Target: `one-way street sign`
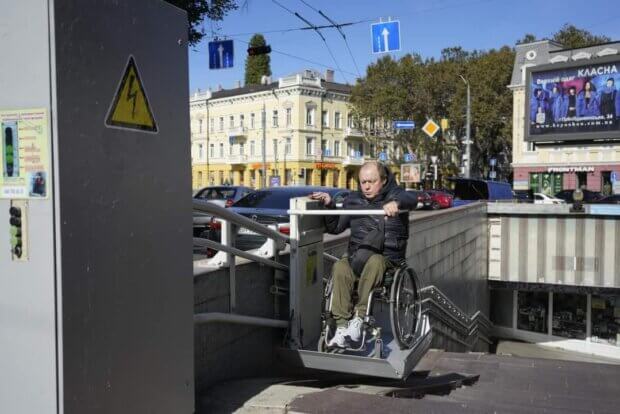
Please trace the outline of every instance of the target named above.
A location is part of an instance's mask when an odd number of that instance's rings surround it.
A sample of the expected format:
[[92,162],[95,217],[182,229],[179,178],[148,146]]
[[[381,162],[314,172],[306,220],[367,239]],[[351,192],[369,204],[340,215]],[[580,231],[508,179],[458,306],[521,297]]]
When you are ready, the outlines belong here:
[[401,120],[397,121],[393,121],[393,129],[415,129],[415,122],[411,120]]
[[233,40],[225,40],[223,41],[213,41],[208,43],[209,51],[209,69],[215,69],[232,68],[233,66],[234,55]]
[[373,53],[382,53],[398,51],[400,50],[400,21],[392,21],[377,23],[371,25],[372,45],[372,49]]

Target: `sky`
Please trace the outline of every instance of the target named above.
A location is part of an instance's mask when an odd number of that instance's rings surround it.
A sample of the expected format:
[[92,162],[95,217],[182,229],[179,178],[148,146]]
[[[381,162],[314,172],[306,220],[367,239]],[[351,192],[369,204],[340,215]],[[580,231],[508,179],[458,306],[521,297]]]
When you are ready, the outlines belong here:
[[[528,32],[539,38],[550,37],[567,22],[598,35],[605,35],[614,40],[620,40],[620,11],[616,0],[590,0],[586,2],[574,0],[327,0],[303,0],[314,8],[322,12],[337,23],[362,22],[342,28],[347,39],[348,46],[336,29],[322,29],[326,44],[313,30],[283,31],[307,26],[291,12],[296,12],[315,25],[329,24],[325,19],[301,0],[237,0],[245,6],[230,13],[220,22],[205,21],[203,27],[207,35],[201,43],[191,48],[189,54],[190,78],[190,93],[210,87],[215,90],[219,84],[226,89],[233,88],[237,80],[243,82],[247,43],[254,33],[262,33],[272,48],[271,65],[273,80],[308,68],[323,72],[328,68],[335,69],[335,81],[353,84],[358,76],[364,76],[366,67],[384,54],[372,54],[370,25],[374,22],[396,20],[400,21],[401,51],[392,53],[395,58],[414,52],[426,57],[438,57],[445,47],[460,46],[467,50],[486,50],[507,45],[512,46]],[[235,56],[234,69],[209,70],[208,42],[213,40],[212,35],[234,40]]]

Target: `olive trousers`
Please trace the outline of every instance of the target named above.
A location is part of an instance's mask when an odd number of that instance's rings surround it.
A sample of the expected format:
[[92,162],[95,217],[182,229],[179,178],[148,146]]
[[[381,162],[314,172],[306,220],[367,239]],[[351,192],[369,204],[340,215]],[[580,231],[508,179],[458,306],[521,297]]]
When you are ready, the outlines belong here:
[[354,312],[356,315],[363,318],[366,313],[368,305],[368,297],[370,293],[375,287],[379,286],[387,269],[391,265],[388,259],[379,254],[373,254],[366,263],[359,278],[357,290],[358,296],[358,301],[353,309],[352,302],[352,294],[355,280],[358,278],[351,267],[347,258],[343,258],[334,264],[332,270],[333,289],[331,303],[331,312],[335,320],[338,327],[345,326],[352,317]]

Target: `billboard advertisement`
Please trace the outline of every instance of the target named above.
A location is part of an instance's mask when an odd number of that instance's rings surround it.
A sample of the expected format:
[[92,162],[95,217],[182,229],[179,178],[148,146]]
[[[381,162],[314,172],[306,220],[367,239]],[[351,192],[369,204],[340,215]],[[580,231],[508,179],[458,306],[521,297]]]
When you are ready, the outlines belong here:
[[620,59],[616,56],[612,59],[596,59],[537,67],[528,69],[526,96],[526,141],[554,141],[620,138]]

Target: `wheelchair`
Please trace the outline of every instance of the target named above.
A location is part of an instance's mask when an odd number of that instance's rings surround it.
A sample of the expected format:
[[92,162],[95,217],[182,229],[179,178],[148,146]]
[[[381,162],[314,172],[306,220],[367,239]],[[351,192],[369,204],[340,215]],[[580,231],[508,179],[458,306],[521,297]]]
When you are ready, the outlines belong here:
[[[387,270],[380,285],[370,292],[366,314],[363,318],[362,337],[357,345],[345,348],[327,346],[336,329],[336,323],[331,313],[331,303],[333,287],[333,278],[331,274],[325,281],[323,300],[322,327],[317,347],[319,352],[341,353],[345,352],[354,353],[366,353],[370,352],[369,356],[382,358],[384,339],[384,328],[388,327],[388,318],[392,336],[399,348],[403,350],[412,348],[416,340],[416,331],[421,320],[422,312],[420,293],[420,284],[416,273],[405,262]],[[353,290],[353,303],[357,302],[357,280]],[[382,308],[381,317],[379,322],[375,310],[378,306]],[[373,349],[368,349],[369,345],[373,345]],[[385,316],[386,310],[390,317]]]

